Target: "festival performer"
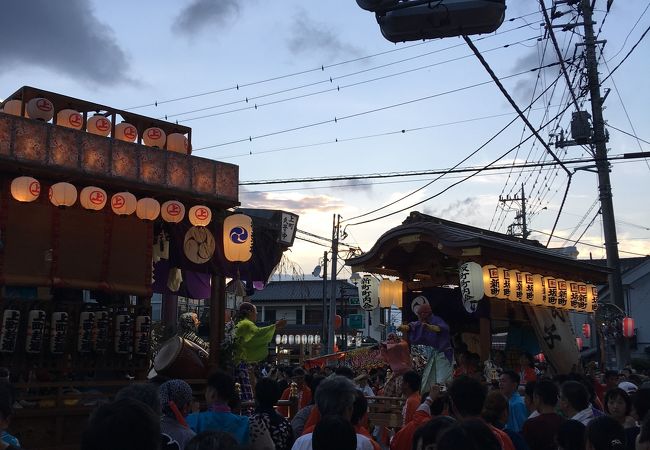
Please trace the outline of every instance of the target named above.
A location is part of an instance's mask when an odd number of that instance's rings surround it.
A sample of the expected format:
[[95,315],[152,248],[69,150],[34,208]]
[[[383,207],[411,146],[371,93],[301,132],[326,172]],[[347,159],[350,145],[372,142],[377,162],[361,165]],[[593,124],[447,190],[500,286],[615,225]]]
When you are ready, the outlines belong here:
[[429,303],[422,303],[415,311],[419,320],[399,326],[399,330],[403,332],[411,345],[417,345],[424,346],[424,351],[427,356],[427,363],[422,375],[421,392],[427,392],[432,384],[444,384],[452,377],[452,367],[453,351],[451,346],[449,326],[443,319],[433,314]]
[[257,319],[257,309],[252,303],[244,302],[240,305],[238,312],[230,326],[230,331],[232,344],[232,355],[237,380],[240,384],[242,401],[253,400],[253,388],[250,376],[250,363],[256,363],[264,360],[268,355],[268,347],[276,332],[286,326],[286,320],[282,319],[271,325],[264,327],[257,327],[255,323]]
[[206,352],[209,351],[209,343],[199,337],[197,333],[200,322],[196,313],[192,312],[187,312],[180,315],[178,326],[178,335],[183,338],[197,345],[205,350]]
[[395,333],[389,333],[386,342],[380,344],[380,355],[389,365],[391,369],[391,374],[387,378],[383,390],[383,395],[391,397],[400,397],[402,390],[402,375],[412,369],[412,361],[410,352],[408,342],[399,338]]

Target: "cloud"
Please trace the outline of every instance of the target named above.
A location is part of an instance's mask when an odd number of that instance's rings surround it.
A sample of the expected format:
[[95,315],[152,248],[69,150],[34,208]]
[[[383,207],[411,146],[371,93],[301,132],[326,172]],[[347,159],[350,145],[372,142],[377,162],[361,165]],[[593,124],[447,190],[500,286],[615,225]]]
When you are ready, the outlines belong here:
[[128,75],[129,64],[127,56],[117,43],[111,29],[99,21],[86,0],[69,0],[61,1],[39,0],[3,2],[2,14],[4,18],[0,33],[0,61],[0,73],[25,66],[32,66],[62,73],[95,84],[102,83],[112,85],[123,82],[133,82]]
[[430,215],[452,221],[468,224],[478,224],[482,218],[480,209],[482,205],[479,199],[475,197],[468,197],[449,204],[445,207],[439,208],[424,208],[423,212]]
[[331,59],[341,56],[348,56],[353,55],[358,56],[362,54],[362,50],[341,40],[336,32],[323,23],[319,23],[314,21],[308,17],[305,11],[300,11],[295,15],[293,24],[291,28],[291,35],[288,40],[288,49],[295,55],[312,55],[316,53]]
[[178,32],[189,36],[193,35],[205,28],[217,25],[223,26],[231,23],[233,18],[237,17],[240,11],[240,2],[237,0],[192,0],[192,2],[183,9],[176,18],[173,25],[173,29]]
[[344,205],[342,200],[325,195],[315,195],[313,196],[293,193],[289,194],[281,194],[256,191],[240,191],[240,197],[243,207],[259,208],[264,209],[280,209],[302,214],[309,212],[324,212],[342,209]]
[[[512,72],[517,73],[531,70],[540,66],[558,62],[558,57],[550,44],[545,53],[542,61],[540,64],[540,58],[536,48],[529,53],[517,59],[514,64]],[[529,103],[533,97],[533,90],[536,78],[541,75],[539,70],[538,70],[523,75],[518,78],[513,90],[514,95],[522,102]],[[555,77],[559,72],[559,66],[552,66],[541,69],[550,77]],[[539,95],[541,89],[538,85],[535,95]],[[549,78],[550,81],[555,78]]]
[[330,183],[330,186],[334,187],[348,191],[361,192],[371,192],[373,188],[372,181],[373,180],[354,179],[348,180],[337,181]]

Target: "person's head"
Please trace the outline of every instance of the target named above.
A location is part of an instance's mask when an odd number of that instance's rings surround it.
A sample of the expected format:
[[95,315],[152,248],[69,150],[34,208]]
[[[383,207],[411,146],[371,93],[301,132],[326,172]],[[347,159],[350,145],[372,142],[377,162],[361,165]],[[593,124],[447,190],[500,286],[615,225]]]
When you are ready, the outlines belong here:
[[237,440],[228,432],[220,431],[205,431],[193,437],[185,446],[185,450],[235,450],[239,448]]
[[260,407],[266,409],[271,409],[277,403],[281,396],[280,388],[276,381],[266,377],[257,380],[255,387],[255,399]]
[[486,396],[486,390],[480,382],[474,378],[466,376],[460,376],[452,382],[448,390],[451,406],[451,410],[457,418],[467,418],[480,416]]
[[534,360],[533,355],[527,352],[524,352],[520,354],[519,359],[519,365],[522,367],[534,367]]
[[629,395],[622,389],[618,388],[614,388],[607,391],[604,398],[604,409],[607,414],[620,421],[625,420],[625,417],[631,413],[632,406],[632,402]]
[[296,367],[292,370],[291,375],[291,381],[296,383],[298,387],[298,388],[302,389],[305,384],[305,378],[306,374],[305,370],[300,367]]
[[432,311],[431,307],[428,303],[424,303],[419,306],[416,311],[417,316],[419,320],[424,322],[428,320],[432,315]]
[[586,427],[586,450],[624,450],[626,447],[626,434],[622,424],[613,418],[608,416],[600,416],[592,420]]
[[524,402],[526,406],[529,411],[533,411],[536,409],[534,403],[534,392],[537,381],[533,380],[527,382],[525,386],[524,392],[525,392],[524,398]]
[[632,370],[629,368],[625,368],[621,370],[620,375],[619,381],[624,381],[628,379],[632,374]]
[[566,381],[561,385],[559,403],[560,409],[569,417],[573,417],[576,413],[586,409],[589,405],[589,393],[582,383],[575,381]]
[[161,411],[161,406],[157,388],[154,384],[135,383],[122,388],[116,395],[114,400],[121,400],[125,398],[129,398],[137,400],[145,404],[156,414],[160,417]]
[[559,426],[556,438],[558,446],[558,450],[581,450],[585,449],[585,426],[580,422],[576,420],[566,420]]
[[236,400],[236,392],[234,378],[227,373],[221,370],[216,370],[207,380],[207,385],[205,397],[208,404],[219,402],[220,403],[230,403]]
[[312,446],[313,450],[355,450],[357,446],[357,435],[351,423],[343,417],[336,415],[323,416],[314,429],[312,436]]
[[147,405],[140,401],[130,398],[125,398],[98,407],[91,415],[82,436],[81,450],[158,450],[161,442],[160,419]]
[[183,332],[190,331],[196,332],[200,324],[197,314],[193,312],[187,312],[180,315],[179,320],[179,331]]
[[417,428],[413,436],[412,445],[412,450],[428,450],[435,449],[436,441],[441,432],[456,423],[456,422],[453,418],[445,416],[441,416],[437,417],[434,417]]
[[367,373],[363,372],[355,378],[355,382],[361,387],[366,387],[364,386],[368,385],[368,379],[369,377]]
[[321,416],[330,415],[340,415],[350,420],[352,414],[354,402],[358,391],[352,381],[345,377],[336,375],[322,381],[318,387],[315,394],[316,400],[315,402],[321,415]]
[[359,424],[368,411],[368,402],[362,391],[356,390],[352,413],[350,419],[350,421],[354,427]]
[[[324,376],[320,375],[314,375],[311,380],[309,384],[310,389],[312,393],[315,393],[317,389],[320,384],[325,378]],[[315,395],[312,395],[311,404],[315,404]]]
[[354,372],[350,367],[346,366],[340,366],[335,369],[334,373],[337,375],[345,377],[351,380],[355,377]]
[[493,425],[501,425],[506,423],[508,418],[508,401],[504,395],[497,390],[488,392],[482,409],[481,415],[485,421]]
[[160,402],[160,407],[162,412],[165,416],[178,419],[177,412],[182,416],[187,415],[190,411],[193,398],[192,390],[188,383],[183,380],[178,379],[174,379],[165,382],[160,385],[158,391]]
[[402,382],[403,380],[402,389],[404,394],[408,396],[416,392],[419,392],[421,383],[421,377],[417,372],[413,371],[408,371],[402,375]]
[[501,392],[509,399],[515,391],[516,392],[518,388],[520,380],[520,376],[515,372],[511,370],[505,370],[501,375],[499,379],[499,387]]
[[452,425],[441,432],[436,442],[436,450],[456,450],[460,449],[467,450],[501,450],[501,445],[492,431],[481,419],[469,419]]
[[253,322],[257,322],[257,310],[256,306],[249,302],[242,302],[239,307],[237,316],[240,320],[247,319]]
[[557,385],[550,380],[541,380],[535,384],[533,398],[535,409],[539,410],[545,407],[550,407],[554,408],[558,402],[559,391]]
[[0,431],[5,430],[9,427],[9,423],[13,414],[13,405],[14,401],[11,386],[7,381],[0,381]]
[[505,352],[501,350],[495,350],[493,351],[492,360],[499,366],[503,366],[504,363],[505,365],[506,357]]
[[618,387],[617,386],[619,382],[619,375],[618,371],[614,370],[606,370],[604,376],[604,382],[606,386],[606,389],[610,389],[616,387]]

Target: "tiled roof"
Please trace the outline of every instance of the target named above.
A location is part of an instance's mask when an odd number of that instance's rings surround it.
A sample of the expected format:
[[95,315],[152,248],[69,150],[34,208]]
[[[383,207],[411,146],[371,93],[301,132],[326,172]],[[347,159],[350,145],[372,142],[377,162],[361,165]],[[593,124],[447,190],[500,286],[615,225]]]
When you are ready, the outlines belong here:
[[[290,281],[275,281],[271,282],[262,290],[256,291],[250,298],[251,302],[289,301],[302,302],[312,300],[323,300],[323,280],[292,280]],[[350,297],[356,296],[358,291],[356,286],[344,280],[336,280],[337,285],[337,298]],[[327,293],[328,298],[330,293],[332,284],[331,280],[327,280]]]

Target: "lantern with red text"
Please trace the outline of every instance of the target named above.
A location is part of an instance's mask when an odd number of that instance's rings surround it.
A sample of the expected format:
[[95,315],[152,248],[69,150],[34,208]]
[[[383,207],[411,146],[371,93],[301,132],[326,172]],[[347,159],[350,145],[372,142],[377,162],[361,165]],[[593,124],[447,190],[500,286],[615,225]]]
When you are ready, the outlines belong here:
[[45,98],[34,98],[27,102],[26,107],[26,112],[30,118],[47,122],[53,118],[54,114],[54,107],[51,101]]
[[94,186],[89,186],[82,189],[79,196],[82,207],[86,209],[91,210],[97,211],[103,209],[105,205],[107,200],[107,196],[106,192],[102,189]]
[[32,177],[23,176],[13,179],[11,185],[10,189],[13,198],[20,202],[31,202],[36,200],[40,194],[40,183]]
[[21,111],[22,103],[20,100],[8,100],[5,104],[2,110],[5,113],[10,114],[15,116],[19,116],[21,115]]
[[138,135],[137,130],[134,126],[130,124],[125,122],[121,122],[115,126],[115,138],[127,142],[133,142],[136,140]]
[[583,346],[583,342],[582,338],[578,337],[576,337],[576,343],[579,351],[582,351]]
[[164,202],[161,207],[161,215],[163,220],[170,223],[178,223],[182,221],[185,215],[185,209],[184,205],[180,202],[173,200],[169,200],[171,201]]
[[622,322],[622,328],[623,336],[627,338],[630,338],[634,336],[635,332],[634,325],[635,327],[634,320],[634,319],[630,317],[625,317]]
[[156,127],[152,127],[145,130],[143,134],[143,140],[145,145],[153,147],[162,148],[166,141],[166,136],[165,132],[161,129]]
[[136,197],[132,194],[128,192],[121,192],[113,195],[111,199],[111,207],[114,213],[118,215],[124,216],[133,214],[137,207],[137,202]]
[[77,198],[77,191],[74,185],[66,182],[62,182],[54,184],[50,187],[49,194],[49,198],[51,202],[54,206],[61,207],[67,207],[71,206],[76,202]]
[[168,150],[180,153],[187,154],[188,152],[189,143],[187,137],[180,133],[171,133],[167,138],[167,148]]
[[90,118],[88,119],[86,128],[89,133],[106,137],[110,134],[111,128],[111,121],[104,116],[99,114],[95,114]]
[[68,128],[79,130],[82,128],[83,122],[83,118],[81,114],[77,111],[72,109],[62,109],[57,114],[57,125]]
[[195,226],[207,226],[211,221],[212,213],[209,207],[202,205],[197,205],[190,208],[188,216],[190,223]]
[[223,226],[223,236],[224,254],[227,260],[233,262],[247,262],[252,256],[252,218],[243,214],[236,214],[226,217]]
[[587,339],[589,339],[591,335],[591,329],[589,324],[586,323],[582,325],[582,330],[583,336]]
[[159,216],[160,212],[160,205],[158,201],[152,198],[142,198],[137,201],[136,208],[136,214],[140,219],[144,220],[153,221]]

